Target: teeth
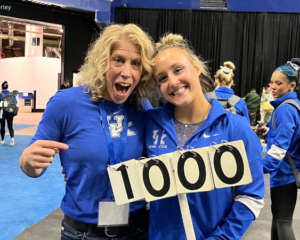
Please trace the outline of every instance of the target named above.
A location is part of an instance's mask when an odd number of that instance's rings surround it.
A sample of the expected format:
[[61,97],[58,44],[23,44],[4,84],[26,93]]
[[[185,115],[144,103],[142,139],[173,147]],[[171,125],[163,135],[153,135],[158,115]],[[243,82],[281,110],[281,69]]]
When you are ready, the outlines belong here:
[[131,84],[121,83],[116,83],[124,87],[129,87],[130,85]]
[[183,91],[187,88],[183,87],[178,90],[172,93],[175,95],[177,95],[183,92]]

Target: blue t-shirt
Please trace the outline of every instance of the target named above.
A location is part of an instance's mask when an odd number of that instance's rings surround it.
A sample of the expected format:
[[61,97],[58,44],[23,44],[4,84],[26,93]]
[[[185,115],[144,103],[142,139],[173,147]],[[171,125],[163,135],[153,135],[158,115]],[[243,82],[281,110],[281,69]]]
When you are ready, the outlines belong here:
[[[67,177],[66,184],[66,191],[61,204],[61,208],[64,213],[70,217],[79,221],[93,224],[97,224],[98,220],[98,207],[99,201],[111,201],[112,195],[112,190],[107,171],[107,167],[110,162],[109,157],[105,134],[102,125],[100,111],[98,107],[99,103],[95,103],[90,100],[91,95],[86,93],[83,87],[76,87],[57,92],[49,101],[37,131],[30,144],[37,140],[49,140],[62,142],[68,145],[70,149],[60,152],[61,163]],[[134,105],[129,105],[128,112],[124,112],[124,104],[118,105],[112,102],[104,100],[107,107],[107,114],[110,131],[114,147],[115,155],[117,154],[123,128],[123,118],[124,114],[128,114],[128,126],[126,146],[122,161],[133,159],[138,159],[142,156],[144,149],[144,119],[145,113],[142,111],[137,111]],[[145,205],[145,201],[141,201],[131,204],[131,213],[133,213]],[[40,175],[44,174],[46,170],[44,169]]]

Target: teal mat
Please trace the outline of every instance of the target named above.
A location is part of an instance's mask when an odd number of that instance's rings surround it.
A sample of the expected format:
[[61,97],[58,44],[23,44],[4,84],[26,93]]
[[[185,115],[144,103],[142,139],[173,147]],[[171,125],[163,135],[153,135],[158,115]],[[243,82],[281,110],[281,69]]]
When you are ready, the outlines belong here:
[[267,147],[265,146],[263,146],[263,152],[267,152]]
[[32,138],[32,136],[25,136],[15,135],[15,146],[10,148],[8,140],[5,144],[0,146],[0,190],[1,188],[0,201],[1,205],[0,210],[0,240],[8,240],[12,239],[21,233],[25,228],[29,227],[43,219],[58,207],[59,207],[65,190],[65,183],[61,172],[62,168],[60,162],[59,156],[57,154],[53,162],[44,175],[39,178],[30,178],[23,173],[19,166],[19,159],[23,151],[28,145]]

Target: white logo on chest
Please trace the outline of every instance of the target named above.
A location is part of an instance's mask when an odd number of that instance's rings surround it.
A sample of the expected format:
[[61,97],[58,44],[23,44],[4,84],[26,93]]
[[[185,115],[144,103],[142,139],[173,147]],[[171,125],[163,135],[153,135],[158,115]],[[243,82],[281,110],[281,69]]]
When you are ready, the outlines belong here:
[[[112,122],[111,116],[107,116],[107,119],[109,126],[110,133],[112,138],[120,138],[123,130],[123,124],[124,116],[122,115],[117,115],[113,117],[113,120],[117,123],[112,123],[111,120]],[[129,129],[129,128],[133,126],[133,124],[132,122],[128,122],[128,125],[127,136],[134,136],[135,134],[135,132]]]
[[[151,144],[149,147],[150,148],[156,148],[156,146],[158,142],[159,135],[158,134],[158,130],[153,130],[153,134],[152,137],[154,141],[152,146]],[[166,146],[165,143],[164,139],[166,138],[167,134],[164,134],[164,129],[163,132],[162,136],[160,140],[159,148],[167,148],[167,144]]]

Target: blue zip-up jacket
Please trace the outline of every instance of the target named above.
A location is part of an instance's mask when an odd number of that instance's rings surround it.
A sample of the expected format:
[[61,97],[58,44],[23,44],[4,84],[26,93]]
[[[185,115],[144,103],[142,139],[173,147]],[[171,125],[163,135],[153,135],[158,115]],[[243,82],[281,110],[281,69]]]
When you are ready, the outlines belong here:
[[300,114],[297,109],[293,106],[289,104],[285,104],[276,109],[282,102],[288,99],[294,99],[300,106],[300,103],[295,92],[290,92],[270,103],[275,108],[272,114],[272,118],[275,112],[276,126],[276,132],[273,128],[272,121],[271,119],[269,126],[269,130],[267,134],[268,141],[267,146],[267,155],[263,158],[264,172],[266,173],[270,173],[270,188],[286,185],[295,181],[293,174],[286,155],[286,151],[288,151],[294,163],[298,170],[300,170],[300,151],[299,153],[300,145]]
[[[215,239],[233,240],[241,238],[248,228],[253,220],[257,217],[263,205],[263,198],[265,189],[264,185],[262,160],[262,148],[259,140],[251,128],[247,120],[242,117],[226,111],[223,107],[216,99],[212,99],[212,106],[208,116],[205,122],[185,144],[184,149],[188,147],[200,148],[209,146],[212,141],[220,144],[222,140],[230,141],[244,140],[245,147],[253,180],[251,184],[235,187],[236,198],[233,201],[232,192],[232,188],[215,189],[211,191],[198,193],[193,193],[187,194],[187,197],[196,237],[197,240],[208,239],[212,240]],[[174,106],[168,102],[166,105],[160,108],[148,110],[146,120],[146,143],[148,156],[152,155],[161,155],[177,151],[178,143],[174,125],[173,111]],[[178,240],[185,240],[186,238],[184,227],[177,196],[156,201],[150,202],[150,221],[149,240],[163,240],[167,239]],[[155,141],[153,132],[158,130],[159,135],[162,140],[153,148]]]
[[[87,223],[98,224],[98,207],[99,201],[111,201],[113,193],[107,171],[107,167],[110,163],[105,134],[102,126],[99,108],[99,103],[95,103],[90,100],[92,94],[87,94],[85,89],[81,87],[76,87],[58,91],[49,101],[37,130],[30,144],[38,140],[49,140],[61,142],[68,145],[70,149],[59,152],[61,163],[67,177],[65,193],[61,204],[61,208],[64,213],[73,219]],[[145,149],[143,145],[144,137],[144,122],[145,113],[141,111],[137,111],[134,105],[130,105],[126,113],[128,116],[128,130],[125,151],[123,157],[123,161],[134,159],[138,159],[142,156]],[[116,104],[110,101],[105,101],[105,104],[109,110],[107,114],[115,155],[116,157],[121,139],[121,133],[123,129],[123,120],[125,111],[124,104]],[[130,205],[132,215],[147,203],[144,201],[135,202]],[[145,102],[143,104],[145,108],[151,107]],[[46,170],[44,168],[40,176],[44,174]],[[115,113],[112,118],[111,113]]]
[[[246,102],[242,99],[241,99],[235,104],[236,114],[243,116],[249,121],[250,124],[250,121],[248,113],[247,106]],[[234,91],[230,88],[226,87],[217,87],[219,88],[215,89],[215,93],[218,98],[221,98],[226,99],[230,98],[234,95]],[[207,99],[208,99],[206,95],[205,95]]]

